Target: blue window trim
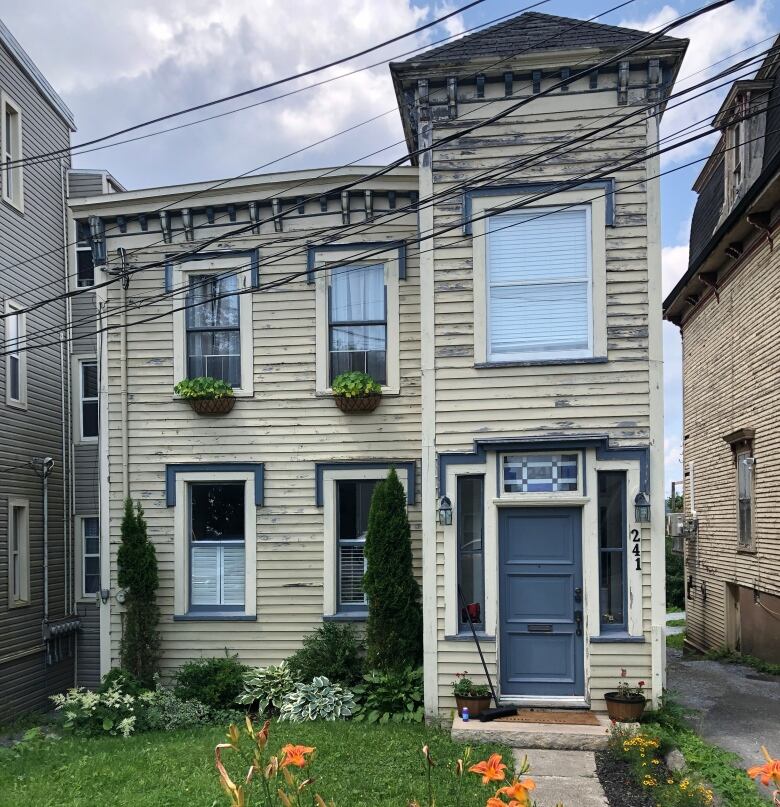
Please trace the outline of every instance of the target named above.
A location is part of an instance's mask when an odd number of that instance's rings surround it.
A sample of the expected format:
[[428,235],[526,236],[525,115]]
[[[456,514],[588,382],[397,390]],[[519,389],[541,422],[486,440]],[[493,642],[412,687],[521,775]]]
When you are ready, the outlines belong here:
[[399,280],[405,280],[407,276],[406,269],[407,245],[405,241],[366,241],[340,244],[312,245],[307,245],[307,284],[313,284],[315,279],[315,265],[318,252],[336,252],[354,249],[360,251],[369,251],[384,248],[388,251],[396,249],[398,254]]
[[331,615],[323,615],[322,619],[325,622],[364,622],[368,620],[368,612],[365,610],[351,612],[341,611]]
[[[628,619],[628,568],[627,561],[628,549],[627,544],[628,514],[627,509],[629,505],[627,498],[627,475],[625,471],[613,470],[597,471],[597,477],[603,473],[608,474],[619,474],[622,479],[621,483],[623,508],[621,529],[622,537],[622,552],[623,588],[622,596],[623,604],[623,620],[619,623],[608,623],[602,622],[602,615],[599,614],[600,635],[627,635]],[[601,558],[604,551],[601,546],[601,537],[599,527],[597,523],[597,534],[599,562],[599,583],[601,588]],[[598,481],[595,495],[598,501]],[[599,505],[597,500],[597,514]]]
[[[166,292],[173,291],[173,265],[181,263],[187,263],[191,261],[210,260],[217,258],[245,258],[250,268],[252,288],[257,288],[259,284],[259,248],[247,250],[231,250],[203,252],[187,256],[185,251],[183,260],[173,260],[178,256],[171,254],[166,254],[164,268],[164,287]],[[241,271],[237,267],[234,271]]]
[[407,476],[407,502],[410,506],[415,504],[416,475],[416,460],[388,460],[384,461],[363,462],[359,461],[340,461],[324,463],[315,463],[315,503],[317,507],[322,507],[324,502],[323,491],[323,481],[325,471],[347,470],[367,470],[380,469],[388,471],[393,468],[406,470]]
[[[541,182],[523,183],[484,187],[476,189],[466,189],[463,194],[463,235],[472,235],[472,211],[474,198],[497,196],[517,196],[525,194],[559,192],[576,189],[603,189],[606,204],[605,217],[606,226],[615,226],[615,191],[616,187],[614,177],[605,179],[582,182]],[[510,207],[506,212],[512,211]]]
[[166,507],[176,507],[176,476],[180,473],[191,473],[195,472],[208,473],[254,472],[255,506],[263,506],[264,500],[264,463],[236,463],[228,462],[226,463],[197,463],[169,464],[165,465],[166,491]]
[[236,613],[228,612],[222,611],[196,611],[181,615],[173,615],[173,621],[178,622],[220,621],[251,622],[257,621],[257,615],[248,615],[241,612]]
[[[473,634],[469,631],[467,632],[460,632],[454,635],[448,634],[444,636],[445,641],[468,642],[473,642]],[[494,635],[487,634],[479,630],[476,630],[476,634],[480,642],[496,642],[496,637]]]
[[488,451],[504,452],[521,451],[549,451],[554,450],[571,451],[575,449],[595,448],[597,460],[622,460],[638,462],[640,467],[640,485],[643,490],[650,492],[649,477],[649,446],[610,446],[609,436],[605,434],[585,434],[578,436],[561,436],[511,437],[476,439],[470,452],[440,453],[438,459],[439,496],[446,496],[447,471],[449,467],[466,464],[485,464]]
[[590,644],[609,643],[645,643],[645,638],[642,636],[634,636],[630,635],[624,630],[620,632],[608,633],[598,636],[590,637]]

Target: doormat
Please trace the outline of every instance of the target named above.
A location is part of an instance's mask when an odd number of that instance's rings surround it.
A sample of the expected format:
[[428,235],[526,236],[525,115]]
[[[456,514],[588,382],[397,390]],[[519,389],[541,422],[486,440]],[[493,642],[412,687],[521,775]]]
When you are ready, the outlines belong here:
[[495,722],[525,723],[599,726],[600,724],[596,715],[592,712],[581,710],[561,710],[557,711],[544,709],[519,709],[517,715],[498,718]]

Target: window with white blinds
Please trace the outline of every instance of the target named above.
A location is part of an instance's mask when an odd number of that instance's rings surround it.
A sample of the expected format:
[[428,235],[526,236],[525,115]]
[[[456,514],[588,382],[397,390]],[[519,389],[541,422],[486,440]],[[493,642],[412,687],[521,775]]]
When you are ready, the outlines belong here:
[[562,208],[537,208],[491,216],[487,224],[487,321],[488,357],[490,361],[553,359],[587,357],[592,356],[591,227],[589,206]]
[[339,612],[358,611],[365,611],[367,607],[367,599],[363,589],[363,579],[366,569],[364,549],[372,496],[378,480],[340,480],[336,483],[337,505],[337,551],[338,583],[337,606]]
[[243,610],[245,602],[245,517],[244,510],[245,486],[244,482],[208,483],[192,482],[189,487],[190,522],[190,610]]

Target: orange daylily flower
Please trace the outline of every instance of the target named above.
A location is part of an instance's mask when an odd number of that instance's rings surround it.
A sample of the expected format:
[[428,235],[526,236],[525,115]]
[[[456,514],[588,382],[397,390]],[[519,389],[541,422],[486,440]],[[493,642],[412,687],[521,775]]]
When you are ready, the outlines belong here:
[[780,759],[772,759],[766,748],[762,746],[761,750],[767,760],[764,765],[756,766],[749,768],[747,773],[750,778],[758,778],[763,785],[767,786],[771,781],[780,788]]
[[489,797],[486,803],[486,807],[508,807],[504,801],[497,797]]
[[493,754],[486,760],[478,763],[470,767],[468,771],[482,776],[482,783],[487,784],[494,781],[503,781],[505,778],[505,772],[507,767],[502,761],[501,755],[497,754]]
[[530,792],[535,789],[535,782],[530,778],[526,778],[522,780],[515,779],[511,785],[500,788],[498,793],[509,796],[511,800],[510,804],[524,805],[530,805]]
[[244,807],[245,803],[245,796],[243,788],[236,785],[232,780],[222,762],[221,755],[222,748],[232,748],[233,746],[227,743],[219,743],[215,749],[215,755],[216,767],[220,776],[220,783],[223,788],[230,798],[232,807]]
[[314,752],[315,748],[299,745],[286,744],[282,749],[283,758],[280,767],[284,768],[288,766],[294,766],[299,768],[303,768],[307,764],[306,755]]

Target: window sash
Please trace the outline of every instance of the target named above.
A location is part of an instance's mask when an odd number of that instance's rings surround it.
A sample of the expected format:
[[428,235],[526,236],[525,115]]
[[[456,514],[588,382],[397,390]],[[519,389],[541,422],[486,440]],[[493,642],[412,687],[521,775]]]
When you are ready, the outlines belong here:
[[9,532],[11,555],[11,562],[9,566],[9,588],[12,604],[18,604],[26,603],[29,599],[29,582],[28,578],[29,564],[29,507],[25,504],[17,504],[11,500],[9,508]]
[[[338,613],[355,612],[366,612],[368,601],[363,588],[362,577],[366,572],[365,550],[365,539],[371,499],[376,485],[380,480],[336,480],[336,539],[337,567],[336,603]],[[354,486],[354,510],[350,518],[350,526],[355,526],[348,534],[342,509],[346,499],[346,486]]]
[[598,471],[598,530],[599,552],[599,616],[601,632],[625,631],[628,623],[627,568],[627,534],[628,520],[626,492],[627,488],[626,473],[622,471]]
[[[97,439],[99,435],[99,394],[97,374],[97,360],[92,360],[80,361],[80,384],[79,388],[81,420],[81,440]],[[94,384],[94,395],[88,393],[88,387],[91,382],[86,375],[91,368],[95,373]]]
[[[478,619],[472,613],[472,620],[476,628],[484,629],[485,623],[484,512],[484,476],[463,475],[457,478],[457,581],[468,605],[474,603],[479,606]],[[470,630],[468,616],[458,595],[457,600],[459,632]],[[471,507],[467,506],[467,496],[472,495]],[[466,542],[467,534],[471,535],[471,541]],[[469,580],[467,573],[468,568],[472,573]]]
[[752,452],[747,451],[737,453],[737,489],[738,511],[738,542],[740,546],[749,548],[753,546],[752,518],[754,487],[754,481],[753,468],[746,462],[752,459]]
[[12,305],[5,310],[11,315],[6,318],[6,340],[9,345],[7,355],[7,374],[8,398],[17,403],[23,403],[25,399],[24,378],[24,372],[26,360],[25,355],[21,348],[26,336],[26,315],[20,312],[15,314],[16,307]]
[[[86,598],[93,596],[100,591],[100,556],[99,533],[99,519],[95,516],[81,518],[82,562],[82,571],[81,576],[82,596]],[[89,539],[93,539],[95,543],[94,551],[91,551],[90,543]]]
[[4,118],[5,140],[3,147],[3,160],[4,164],[3,181],[3,194],[6,199],[18,205],[20,201],[20,195],[21,187],[19,179],[22,169],[22,165],[11,165],[21,160],[21,119],[19,110],[13,107],[7,99],[4,103]]

